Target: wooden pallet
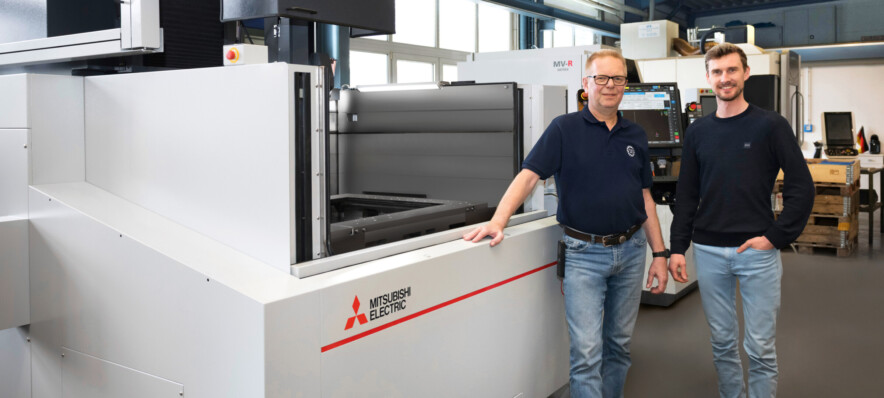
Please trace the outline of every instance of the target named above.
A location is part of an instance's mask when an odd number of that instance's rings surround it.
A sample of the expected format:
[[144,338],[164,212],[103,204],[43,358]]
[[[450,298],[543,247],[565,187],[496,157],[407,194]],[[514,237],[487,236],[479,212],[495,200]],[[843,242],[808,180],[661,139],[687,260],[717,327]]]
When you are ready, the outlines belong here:
[[847,257],[853,255],[858,245],[858,239],[855,237],[843,246],[821,243],[802,243],[796,242],[792,245],[797,249],[799,254],[808,254],[812,255],[819,254],[833,254],[839,257]]
[[[858,225],[858,213],[856,213],[844,216],[840,215],[822,214],[818,214],[812,213],[809,217],[807,224],[808,227],[814,226],[817,227],[831,227],[833,233],[835,230],[840,231],[847,231],[857,227]],[[779,218],[781,211],[774,212],[775,218]]]
[[[814,185],[816,195],[822,194],[846,196],[852,194],[860,189],[860,180],[857,178],[852,184],[836,183],[827,183],[815,182]],[[777,193],[782,192],[783,181],[776,181],[773,192]]]
[[858,234],[858,228],[855,228],[849,231],[841,231],[833,233],[814,233],[814,231],[808,231],[809,225],[795,241],[795,243],[800,243],[816,245],[831,245],[839,247],[844,247],[848,242],[857,238]]
[[[812,211],[813,214],[842,216],[843,217],[850,216],[858,213],[860,198],[859,196],[860,192],[858,186],[820,187],[816,187],[816,191]],[[782,210],[783,202],[781,192],[774,192],[771,197],[772,208],[778,212]]]
[[845,216],[849,216],[858,214],[858,209],[860,200],[859,195],[859,190],[850,195],[837,195],[817,194],[815,198],[812,213],[817,214]]
[[[820,246],[844,248],[849,241],[855,241],[858,236],[859,228],[858,215],[854,214],[849,216],[836,216],[830,215],[812,214],[809,218],[808,222],[801,234],[795,241],[796,244],[815,245]],[[778,212],[775,216],[779,216]]]

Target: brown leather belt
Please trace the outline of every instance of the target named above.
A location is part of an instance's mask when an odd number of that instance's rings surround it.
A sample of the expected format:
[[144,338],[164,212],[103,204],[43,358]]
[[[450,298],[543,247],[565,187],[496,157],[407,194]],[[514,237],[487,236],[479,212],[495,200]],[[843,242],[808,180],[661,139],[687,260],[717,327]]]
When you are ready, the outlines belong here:
[[584,233],[565,226],[564,229],[565,234],[573,238],[592,243],[600,243],[607,247],[617,245],[624,243],[630,239],[634,233],[638,231],[641,227],[640,223],[639,225],[635,225],[625,232],[603,236]]

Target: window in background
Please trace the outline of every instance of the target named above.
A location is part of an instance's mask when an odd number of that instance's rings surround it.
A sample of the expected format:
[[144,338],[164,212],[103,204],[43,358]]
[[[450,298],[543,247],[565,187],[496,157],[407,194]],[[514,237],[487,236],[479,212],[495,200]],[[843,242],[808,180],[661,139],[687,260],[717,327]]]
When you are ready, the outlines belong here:
[[[392,35],[393,41],[395,42],[425,46],[432,47],[436,47],[436,0],[396,0],[395,4],[396,20],[396,34]],[[452,0],[445,0],[446,3]]]
[[382,41],[387,41],[387,40],[390,35],[373,35],[371,36],[363,36],[359,38]]
[[477,6],[475,2],[464,0],[441,0],[439,3],[439,13],[440,33],[439,47],[449,49],[468,52],[476,52],[476,10]]
[[388,54],[353,51],[350,51],[350,86],[381,84],[386,84],[390,82],[388,80],[389,72]]
[[574,46],[574,38],[573,25],[556,20],[556,28],[553,39],[554,47],[570,47]]
[[538,46],[541,48],[552,48],[553,46],[553,35],[554,31],[550,30],[543,30],[542,33],[543,43],[542,41],[542,46]]
[[458,81],[457,65],[443,64],[442,67],[442,81],[446,81],[450,82],[454,81]]
[[595,44],[595,34],[593,30],[577,26],[575,26],[574,31],[574,45],[576,46],[591,45]]
[[479,45],[478,52],[507,51],[511,50],[511,25],[512,19],[511,14],[508,10],[501,7],[490,5],[484,2],[479,4],[478,11],[479,30],[478,35]]
[[396,83],[420,83],[435,82],[435,67],[434,63],[405,60],[396,60]]

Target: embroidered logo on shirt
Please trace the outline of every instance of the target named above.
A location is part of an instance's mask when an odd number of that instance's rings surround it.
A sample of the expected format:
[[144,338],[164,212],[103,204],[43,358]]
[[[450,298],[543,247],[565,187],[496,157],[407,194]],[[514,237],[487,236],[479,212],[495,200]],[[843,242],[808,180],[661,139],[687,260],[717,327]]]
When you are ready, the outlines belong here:
[[744,145],[744,149],[750,149],[751,147],[751,142],[745,142]]
[[630,157],[634,157],[635,155],[635,151],[633,147],[634,146],[628,145],[626,148],[627,153]]

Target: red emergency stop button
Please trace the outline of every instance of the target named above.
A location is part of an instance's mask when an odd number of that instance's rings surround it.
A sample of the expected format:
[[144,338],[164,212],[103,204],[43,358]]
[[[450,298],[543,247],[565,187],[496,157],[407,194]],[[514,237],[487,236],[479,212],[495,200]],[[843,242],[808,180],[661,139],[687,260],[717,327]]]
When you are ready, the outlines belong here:
[[238,60],[240,55],[238,50],[235,48],[231,48],[226,54],[225,56],[227,60],[234,63]]
[[581,93],[581,98],[585,100],[589,97],[588,96],[586,92],[582,92],[584,93]]
[[697,104],[695,103],[690,103],[689,105],[689,109],[690,111],[694,111],[697,110]]

